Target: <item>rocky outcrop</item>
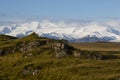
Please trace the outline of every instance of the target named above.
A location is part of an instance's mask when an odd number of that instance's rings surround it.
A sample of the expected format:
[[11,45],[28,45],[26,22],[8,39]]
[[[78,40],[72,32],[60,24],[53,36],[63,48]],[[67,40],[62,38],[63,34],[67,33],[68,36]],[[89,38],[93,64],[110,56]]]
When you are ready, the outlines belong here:
[[95,59],[100,60],[104,59],[104,56],[98,52],[94,51],[85,51],[75,50],[73,53],[74,56],[80,58],[91,59]]
[[37,51],[39,52],[37,53],[41,52],[41,50],[45,50],[42,52],[49,50],[53,51],[48,53],[53,54],[55,54],[53,55],[57,58],[60,58],[70,56],[72,56],[80,58],[95,59],[103,59],[103,56],[101,54],[94,52],[87,51],[83,51],[76,49],[68,44],[68,41],[64,40],[65,39],[60,40],[56,40],[47,38],[40,37],[34,33],[26,37],[24,37],[20,39],[15,40],[10,42],[7,43],[9,44],[4,44],[4,46],[0,47],[0,54],[1,56],[7,54],[18,52],[22,52],[23,53],[23,57],[29,57],[33,56],[32,52],[31,51],[35,50],[37,48],[42,49]]
[[27,42],[24,41],[20,46],[20,51],[23,52],[29,51],[41,45],[43,45],[38,42],[37,41]]
[[54,50],[56,58],[59,58],[68,56],[72,55],[74,48],[70,46],[69,45],[67,41],[65,40],[58,40],[60,41],[56,41],[51,44],[51,46]]
[[35,75],[39,73],[40,73],[41,69],[41,67],[40,66],[34,67],[34,64],[30,64],[26,66],[25,66],[23,70],[23,74],[25,75],[32,74],[30,75]]

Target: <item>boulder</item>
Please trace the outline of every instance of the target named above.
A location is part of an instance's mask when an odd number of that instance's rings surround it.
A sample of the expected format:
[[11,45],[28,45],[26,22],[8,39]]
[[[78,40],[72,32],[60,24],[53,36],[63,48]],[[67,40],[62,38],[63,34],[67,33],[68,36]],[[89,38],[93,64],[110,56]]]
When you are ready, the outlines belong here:
[[74,57],[81,57],[81,52],[77,50],[76,49],[73,53]]
[[63,50],[59,50],[61,51],[58,51],[54,54],[56,54],[56,58],[60,58],[68,56],[67,55],[67,53]]
[[69,49],[69,45],[65,43],[60,41],[61,42],[55,42],[52,44],[51,44],[53,49],[54,49],[55,54],[56,58],[60,58],[64,57],[69,56],[70,52],[71,53]]

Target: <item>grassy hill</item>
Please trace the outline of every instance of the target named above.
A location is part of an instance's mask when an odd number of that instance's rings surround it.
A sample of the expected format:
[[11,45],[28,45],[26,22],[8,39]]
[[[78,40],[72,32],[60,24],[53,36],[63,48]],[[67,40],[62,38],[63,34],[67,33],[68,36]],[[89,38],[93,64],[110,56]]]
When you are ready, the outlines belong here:
[[6,41],[10,40],[17,39],[16,37],[8,36],[9,35],[0,34],[0,43],[2,41]]
[[[89,43],[85,43],[84,48],[86,46],[87,49],[83,49],[81,43],[77,44],[71,44],[69,45],[66,40],[57,40],[41,37],[40,37],[34,33],[30,35],[19,39],[10,40],[6,41],[2,41],[0,44],[0,53],[2,53],[2,55],[0,57],[0,80],[116,80],[120,78],[120,63],[119,52],[118,50],[116,54],[111,53],[111,49],[109,49],[110,51],[103,52],[105,51],[100,51],[101,48],[97,48],[98,51],[93,51],[95,50],[89,51],[89,49],[94,47],[95,49],[95,46],[91,47],[90,46],[88,50]],[[99,44],[103,45],[108,45],[108,43],[97,43],[93,43],[91,44],[96,44],[97,47],[98,45]],[[105,56],[106,59],[97,59],[101,56]],[[110,43],[111,46],[112,47],[113,47],[111,44],[116,45],[118,44]],[[106,49],[110,48],[110,45],[109,47]],[[77,57],[76,55],[77,53]]]

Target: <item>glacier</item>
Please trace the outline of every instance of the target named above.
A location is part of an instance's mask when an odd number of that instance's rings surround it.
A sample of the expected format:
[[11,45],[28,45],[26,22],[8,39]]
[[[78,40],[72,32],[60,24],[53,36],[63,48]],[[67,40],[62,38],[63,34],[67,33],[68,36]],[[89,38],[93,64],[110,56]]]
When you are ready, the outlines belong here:
[[36,32],[39,36],[47,37],[57,39],[65,39],[71,42],[96,42],[100,41],[111,42],[120,42],[120,21],[113,21],[99,22],[92,21],[88,22],[75,22],[57,21],[57,22],[49,20],[44,20],[40,21],[34,21],[18,24],[1,25],[0,28],[0,34],[4,34],[13,36],[17,37],[21,37],[26,36],[32,33],[32,32]]

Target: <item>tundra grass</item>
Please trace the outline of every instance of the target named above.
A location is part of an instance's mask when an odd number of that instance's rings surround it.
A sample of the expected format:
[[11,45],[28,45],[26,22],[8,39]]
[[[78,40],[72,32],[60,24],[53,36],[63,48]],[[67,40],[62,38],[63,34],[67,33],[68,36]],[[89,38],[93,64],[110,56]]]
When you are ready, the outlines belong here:
[[[55,58],[50,55],[46,52],[45,53],[39,54],[40,55],[24,58],[23,59],[23,55],[24,54],[20,53],[11,54],[0,57],[0,80],[116,80],[120,75],[120,59],[115,59],[101,60],[83,59],[71,57],[61,58]],[[35,65],[31,67],[34,68],[38,66],[42,67],[41,68],[39,72],[40,73],[34,74],[36,75],[30,74],[24,74],[23,72],[25,67],[31,65]]]
[[96,51],[120,51],[120,43],[115,42],[117,43],[111,42],[95,42],[97,43],[93,42],[89,42],[91,43],[70,43],[70,45],[71,45],[78,49],[84,50],[88,50],[91,51],[89,50]]

